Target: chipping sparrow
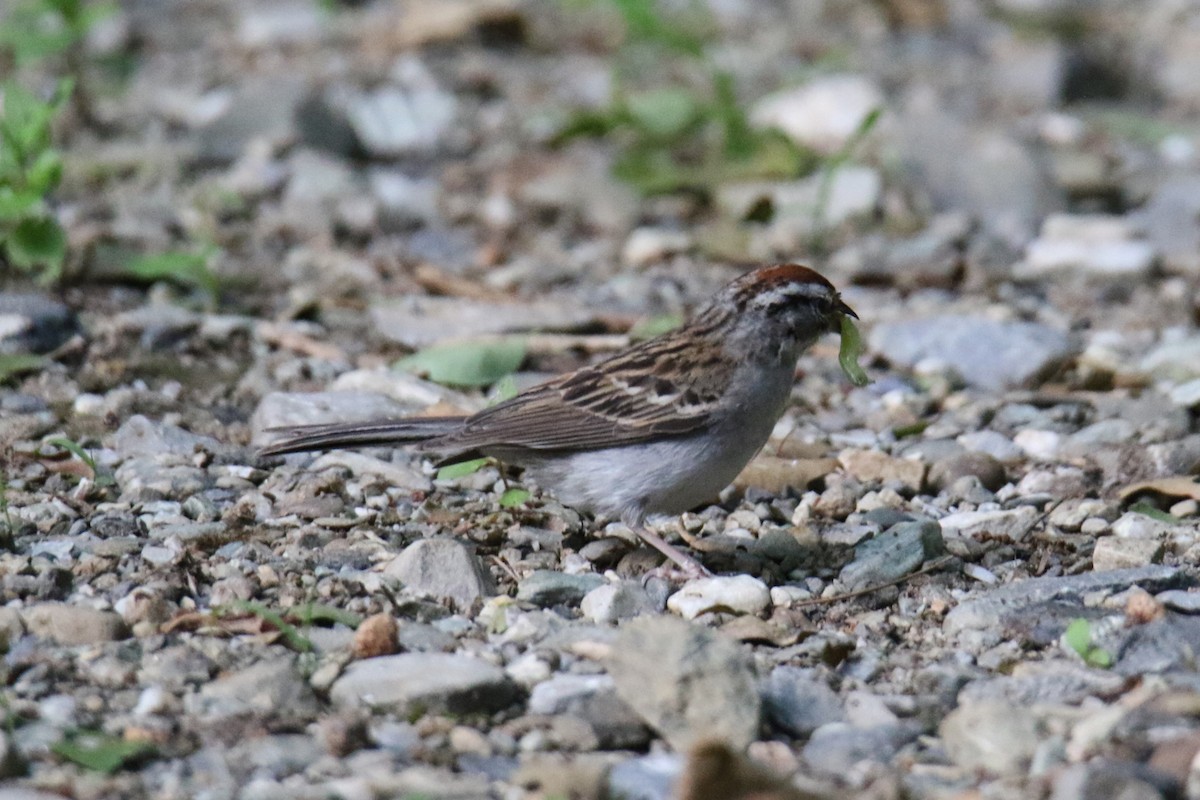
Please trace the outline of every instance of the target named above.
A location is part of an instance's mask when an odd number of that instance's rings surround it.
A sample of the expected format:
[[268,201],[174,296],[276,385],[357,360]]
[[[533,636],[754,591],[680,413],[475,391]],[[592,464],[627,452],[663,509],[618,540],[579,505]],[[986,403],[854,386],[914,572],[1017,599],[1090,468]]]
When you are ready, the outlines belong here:
[[414,444],[419,448],[463,458],[487,455],[524,468],[535,484],[552,490],[566,505],[625,522],[645,540],[690,574],[707,574],[697,562],[643,526],[647,514],[678,514],[715,497],[762,447],[789,400],[797,357],[823,333],[838,331],[843,314],[856,317],[827,279],[808,267],[786,264],[760,268],[733,281],[686,325],[520,393],[516,397],[469,416],[414,418],[301,426],[281,429],[285,437],[259,451],[264,456],[351,446]]

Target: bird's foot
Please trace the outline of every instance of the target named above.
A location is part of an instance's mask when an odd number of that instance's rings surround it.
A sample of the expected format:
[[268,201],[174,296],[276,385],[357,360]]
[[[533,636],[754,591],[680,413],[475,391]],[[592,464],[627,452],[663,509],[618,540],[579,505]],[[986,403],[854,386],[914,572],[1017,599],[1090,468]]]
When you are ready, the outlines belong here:
[[686,554],[643,526],[638,526],[633,530],[647,543],[668,558],[668,562],[646,574],[651,577],[657,576],[669,581],[676,582],[708,577],[714,575],[696,559]]

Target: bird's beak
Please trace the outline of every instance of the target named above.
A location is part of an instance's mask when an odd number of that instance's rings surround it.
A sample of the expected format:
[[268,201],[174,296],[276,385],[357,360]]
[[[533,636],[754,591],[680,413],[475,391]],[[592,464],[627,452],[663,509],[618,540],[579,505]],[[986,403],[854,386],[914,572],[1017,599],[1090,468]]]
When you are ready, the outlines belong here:
[[842,320],[843,316],[858,319],[857,313],[843,301],[838,297],[835,301],[833,308],[834,313],[829,316],[830,332],[835,333],[840,333]]

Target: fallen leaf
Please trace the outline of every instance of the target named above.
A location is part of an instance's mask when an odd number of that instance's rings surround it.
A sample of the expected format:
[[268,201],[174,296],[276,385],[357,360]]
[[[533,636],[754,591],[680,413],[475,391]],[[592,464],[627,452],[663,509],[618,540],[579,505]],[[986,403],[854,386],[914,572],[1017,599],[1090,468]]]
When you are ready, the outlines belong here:
[[1119,499],[1123,502],[1127,502],[1138,495],[1146,493],[1175,498],[1193,499],[1200,502],[1200,477],[1194,476],[1171,476],[1130,484],[1119,491]]

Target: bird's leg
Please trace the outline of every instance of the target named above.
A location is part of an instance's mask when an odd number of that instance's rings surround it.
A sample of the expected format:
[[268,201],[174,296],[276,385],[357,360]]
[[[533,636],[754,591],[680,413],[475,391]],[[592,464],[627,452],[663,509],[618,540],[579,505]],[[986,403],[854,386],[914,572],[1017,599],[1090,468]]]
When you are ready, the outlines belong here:
[[675,564],[686,578],[712,577],[712,573],[693,557],[687,555],[655,533],[649,530],[643,523],[630,526],[641,539],[664,555],[667,559]]

